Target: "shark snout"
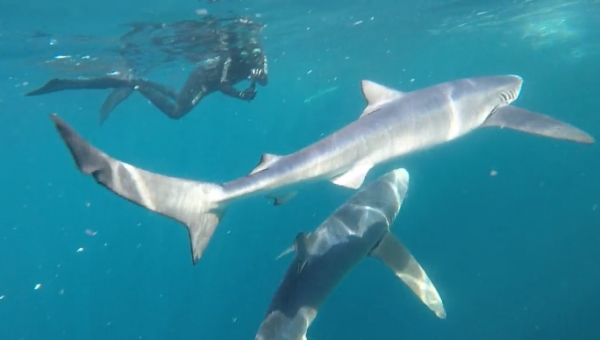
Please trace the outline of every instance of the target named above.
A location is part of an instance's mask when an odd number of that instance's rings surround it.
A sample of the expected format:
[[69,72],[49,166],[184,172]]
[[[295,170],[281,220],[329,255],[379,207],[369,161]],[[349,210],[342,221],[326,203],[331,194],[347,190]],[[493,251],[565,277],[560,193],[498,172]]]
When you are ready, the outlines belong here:
[[403,185],[405,187],[409,186],[408,185],[409,179],[409,175],[408,171],[404,168],[401,168],[397,169],[392,171],[392,172],[394,179],[395,184],[399,185]]
[[511,76],[514,80],[515,85],[514,85],[516,96],[515,100],[519,96],[523,83],[523,78],[517,75],[513,75]]
[[405,195],[405,194],[408,189],[409,179],[409,174],[407,170],[403,168],[399,168],[394,170],[393,170],[388,173],[384,176],[385,180],[390,186],[397,197],[401,197]]
[[523,83],[523,77],[516,75],[508,75],[499,77],[499,83],[497,83],[498,89],[501,89],[502,93],[509,94],[509,102],[516,100],[519,96]]

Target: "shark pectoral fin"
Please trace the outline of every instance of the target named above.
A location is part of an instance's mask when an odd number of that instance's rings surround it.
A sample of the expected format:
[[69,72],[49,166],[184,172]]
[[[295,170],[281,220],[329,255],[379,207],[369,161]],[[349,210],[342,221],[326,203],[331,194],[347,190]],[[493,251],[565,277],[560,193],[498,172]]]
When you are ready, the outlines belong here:
[[278,160],[282,157],[282,156],[271,154],[266,153],[264,154],[263,154],[258,164],[252,171],[249,175],[255,174],[268,168]]
[[422,268],[402,243],[397,240],[391,233],[387,233],[382,239],[380,243],[371,251],[369,255],[380,260],[400,278],[421,300],[425,304],[440,318],[446,318],[446,313],[442,301],[436,289]]
[[500,108],[489,117],[481,126],[490,126],[504,128],[509,128],[515,130],[538,135],[551,138],[572,141],[580,143],[594,143],[594,138],[585,132],[577,128],[544,115],[509,105]]
[[277,206],[281,205],[285,203],[294,197],[298,193],[296,192],[290,192],[285,194],[269,195],[268,197],[274,200],[274,205]]
[[344,173],[333,178],[331,180],[334,184],[345,187],[353,189],[358,189],[363,183],[365,178],[369,171],[372,167],[372,165],[368,163],[360,163],[355,165],[349,170]]
[[361,85],[363,94],[367,103],[367,106],[362,113],[360,117],[363,117],[369,114],[378,110],[381,105],[387,102],[392,100],[397,99],[405,95],[405,93],[387,87],[368,80],[362,80]]

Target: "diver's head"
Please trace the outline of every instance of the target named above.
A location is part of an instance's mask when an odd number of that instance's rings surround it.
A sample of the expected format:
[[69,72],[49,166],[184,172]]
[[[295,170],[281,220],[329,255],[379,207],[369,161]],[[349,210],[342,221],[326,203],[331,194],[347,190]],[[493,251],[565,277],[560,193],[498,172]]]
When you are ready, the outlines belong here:
[[266,86],[268,82],[268,70],[267,59],[261,47],[257,44],[249,44],[242,53],[242,57],[246,58],[251,67],[251,78],[255,81],[262,86]]

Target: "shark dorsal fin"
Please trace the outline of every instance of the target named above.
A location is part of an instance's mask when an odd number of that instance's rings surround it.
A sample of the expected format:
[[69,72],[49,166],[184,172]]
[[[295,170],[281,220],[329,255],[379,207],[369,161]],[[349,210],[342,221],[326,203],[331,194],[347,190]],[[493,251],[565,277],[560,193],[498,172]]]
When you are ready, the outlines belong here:
[[361,115],[362,117],[374,112],[384,104],[392,100],[397,99],[403,97],[405,93],[387,87],[369,80],[362,80],[361,85],[363,94],[367,103],[367,106]]
[[303,232],[297,234],[294,240],[294,244],[283,251],[276,259],[277,260],[286,255],[290,253],[295,252],[299,260],[298,271],[299,273],[303,269],[306,264],[308,260],[308,247],[307,249],[308,236],[310,235]]
[[258,164],[252,171],[249,175],[252,175],[268,168],[283,156],[278,155],[266,153],[262,155],[261,159]]
[[297,270],[298,274],[300,273],[308,261],[307,235],[303,232],[299,232],[294,241],[294,248],[296,252],[296,256],[298,260],[298,265]]

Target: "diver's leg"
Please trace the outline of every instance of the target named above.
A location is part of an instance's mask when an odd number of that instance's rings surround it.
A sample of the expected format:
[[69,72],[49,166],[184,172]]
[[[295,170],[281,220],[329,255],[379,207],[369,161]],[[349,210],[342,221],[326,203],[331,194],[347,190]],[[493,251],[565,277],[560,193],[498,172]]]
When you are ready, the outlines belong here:
[[153,91],[161,93],[166,96],[174,100],[176,100],[177,96],[177,94],[175,90],[165,85],[151,81],[143,79],[136,79],[135,81],[134,79],[135,86],[153,90]]
[[[176,95],[175,102],[171,102],[172,97],[165,90],[166,86],[151,82],[145,81],[137,83],[136,89],[164,113],[172,119],[180,119],[192,110],[207,92],[204,82],[205,80],[202,76],[202,72],[198,72],[195,69],[188,77],[181,91]],[[156,87],[161,86],[162,88]]]
[[46,94],[65,90],[76,89],[103,89],[125,87],[132,87],[131,80],[112,77],[103,77],[101,78],[91,78],[65,79],[55,78],[48,81],[45,85],[38,89],[32,91],[25,94],[25,96],[33,96]]
[[173,102],[170,97],[167,96],[162,93],[150,88],[140,86],[136,89],[154,105],[171,119],[179,119],[191,111],[194,106],[191,102],[179,101]]

